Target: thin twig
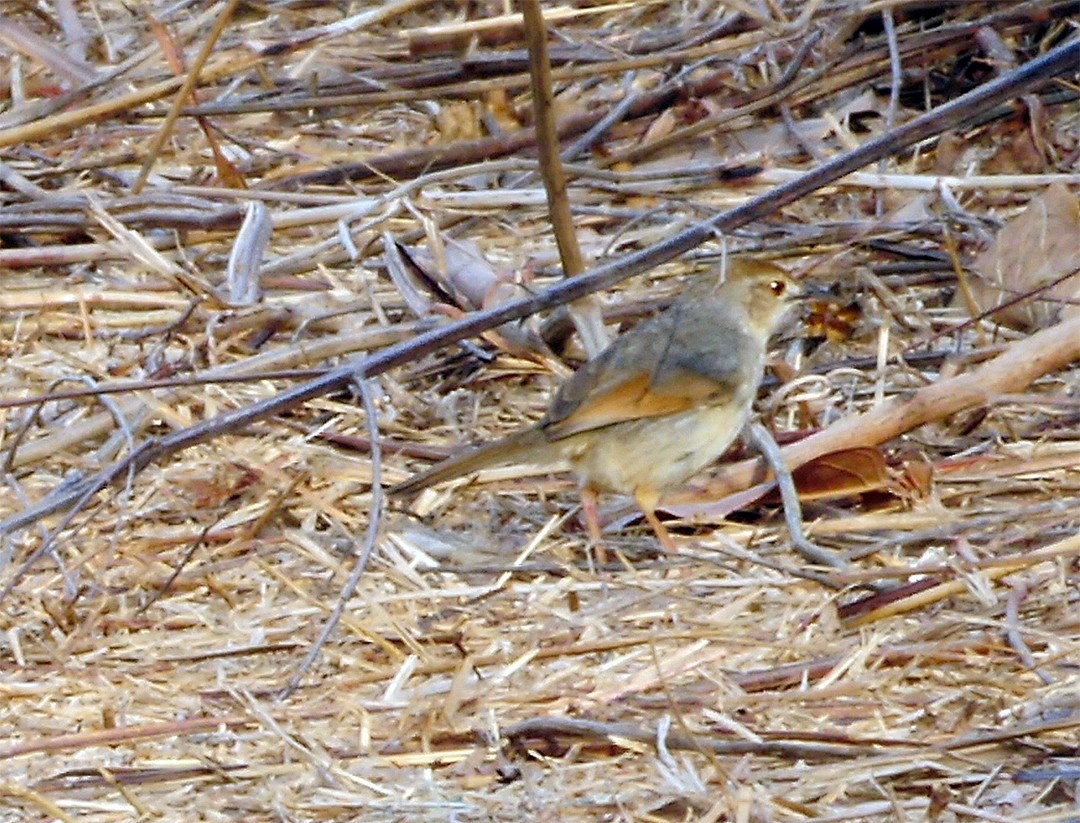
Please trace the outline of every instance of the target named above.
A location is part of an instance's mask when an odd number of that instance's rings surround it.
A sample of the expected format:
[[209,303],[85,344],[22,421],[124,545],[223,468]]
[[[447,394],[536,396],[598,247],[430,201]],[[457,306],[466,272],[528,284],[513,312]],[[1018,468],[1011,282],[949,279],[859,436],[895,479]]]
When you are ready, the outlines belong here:
[[367,566],[375,547],[382,518],[384,504],[381,471],[381,451],[377,415],[368,380],[360,371],[354,375],[354,383],[360,395],[365,412],[370,441],[371,487],[371,500],[365,539],[348,580],[342,588],[337,604],[295,673],[278,697],[282,700],[293,693],[311,667],[340,620]]
[[800,503],[793,479],[778,446],[769,431],[761,424],[755,421],[747,427],[751,442],[770,466],[781,495],[785,521],[793,547],[807,559],[814,563],[842,570],[849,569],[848,563],[838,556],[816,545],[805,536]]
[[[881,13],[884,31],[888,47],[890,74],[890,96],[885,121],[886,129],[891,130],[895,125],[899,104],[900,92],[902,80],[902,68],[900,52],[892,9],[886,7]],[[877,216],[881,217],[884,213],[883,195],[879,192],[876,197],[875,207]],[[884,159],[879,161],[878,172],[882,173],[886,172]]]
[[1012,582],[1006,604],[1006,636],[1010,645],[1016,652],[1023,664],[1036,674],[1045,685],[1051,685],[1054,681],[1052,677],[1039,667],[1021,632],[1019,617],[1019,608],[1028,595],[1028,588],[1022,579],[1018,578]]
[[[849,743],[813,743],[794,740],[770,740],[759,742],[748,740],[719,740],[701,735],[689,738],[684,735],[669,734],[665,742],[669,748],[688,751],[700,751],[705,749],[715,754],[757,753],[810,758],[842,756],[846,754],[864,753],[868,744],[853,740]],[[603,741],[622,739],[650,745],[656,745],[657,732],[631,723],[609,723],[564,716],[545,716],[523,721],[503,729],[503,735],[511,740],[568,736]],[[916,744],[898,743],[898,747],[905,748]]]

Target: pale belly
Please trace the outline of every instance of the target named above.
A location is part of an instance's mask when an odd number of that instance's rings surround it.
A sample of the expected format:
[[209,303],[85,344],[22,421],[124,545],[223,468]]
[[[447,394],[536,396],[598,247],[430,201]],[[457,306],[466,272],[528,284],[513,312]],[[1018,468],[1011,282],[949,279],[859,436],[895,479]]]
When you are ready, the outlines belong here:
[[681,484],[716,459],[729,447],[746,423],[749,410],[749,403],[733,403],[722,407],[700,408],[674,415],[617,424],[604,429],[569,438],[564,453],[584,484],[601,490],[633,495],[637,490],[658,492]]

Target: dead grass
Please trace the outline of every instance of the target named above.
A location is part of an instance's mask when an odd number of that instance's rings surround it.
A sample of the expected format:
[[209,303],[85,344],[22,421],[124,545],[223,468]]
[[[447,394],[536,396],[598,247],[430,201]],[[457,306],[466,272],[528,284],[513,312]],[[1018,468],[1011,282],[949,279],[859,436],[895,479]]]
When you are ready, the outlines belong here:
[[[682,551],[666,557],[621,501],[607,500],[610,564],[598,569],[587,547],[569,478],[512,468],[491,474],[491,483],[445,487],[385,516],[372,559],[332,638],[296,692],[279,697],[338,600],[370,521],[373,466],[363,405],[347,391],[319,397],[245,431],[200,443],[149,467],[94,499],[45,556],[17,576],[60,514],[3,536],[0,577],[10,587],[0,610],[0,820],[320,820],[1075,821],[1080,706],[1079,369],[1076,361],[893,439],[878,449],[885,478],[806,505],[814,538],[858,559],[843,592],[798,577],[781,518],[760,502],[726,520],[712,505],[730,489],[679,497],[708,503],[677,533]],[[139,194],[131,190],[180,85],[166,59],[174,46],[189,68],[226,5],[101,2],[69,14],[69,2],[19,7],[0,19],[0,419],[5,477],[0,516],[11,516],[150,439],[267,397],[343,358],[407,339],[439,321],[413,314],[385,270],[382,243],[393,238],[431,272],[448,259],[455,289],[493,296],[555,282],[559,262],[530,154],[528,76],[516,17],[497,18],[501,4],[350,4],[242,4],[225,26],[196,88],[202,125],[185,110],[167,135]],[[574,225],[587,262],[646,246],[962,92],[1063,40],[1076,3],[891,3],[895,34],[861,3],[754,3],[724,26],[719,3],[579,5],[553,22],[555,112],[569,142],[631,92],[647,100],[568,166]],[[1080,176],[1075,76],[868,172],[832,186],[726,238],[728,249],[769,255],[835,291],[810,324],[787,330],[773,345],[785,380],[762,393],[761,409],[777,431],[803,434],[965,372],[1032,333],[971,318],[956,276],[1005,226],[1047,264],[989,290],[1013,296],[1072,269],[1069,245],[1040,246],[1039,225],[1067,235]],[[393,482],[462,444],[502,434],[538,416],[565,366],[531,348],[531,335],[507,326],[475,347],[453,347],[377,379],[382,482]],[[633,323],[721,253],[718,241],[601,296],[610,324]],[[1017,231],[1016,217],[1056,181],[1053,221]],[[866,601],[860,582],[923,580],[904,594]],[[1075,279],[1063,281],[1038,323],[1077,299]],[[249,203],[265,204],[263,252],[257,214],[235,242]],[[13,401],[84,388],[93,392],[26,405]],[[891,105],[890,39],[902,70]],[[422,313],[433,297],[420,287],[409,305]],[[687,94],[662,89],[681,70]]]

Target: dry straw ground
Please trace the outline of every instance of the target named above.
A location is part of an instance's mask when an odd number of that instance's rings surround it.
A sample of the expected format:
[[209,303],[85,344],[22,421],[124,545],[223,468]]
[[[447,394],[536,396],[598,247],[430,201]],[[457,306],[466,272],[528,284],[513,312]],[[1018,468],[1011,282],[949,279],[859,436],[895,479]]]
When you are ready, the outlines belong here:
[[[0,15],[0,518],[0,820],[190,820],[1063,821],[1080,819],[1080,437],[1077,211],[1080,157],[1076,75],[1065,74],[752,223],[597,295],[610,331],[653,311],[725,250],[765,255],[833,291],[780,336],[759,410],[795,459],[820,456],[798,477],[812,537],[852,559],[837,588],[804,576],[773,501],[742,491],[753,478],[746,464],[718,468],[666,502],[680,552],[666,557],[623,500],[606,499],[607,564],[587,547],[570,478],[516,467],[385,508],[368,562],[339,624],[295,691],[282,695],[340,598],[379,502],[371,481],[394,482],[465,443],[504,433],[539,415],[552,388],[582,354],[576,336],[562,352],[557,312],[424,355],[367,381],[379,426],[374,450],[362,399],[351,387],[318,393],[265,419],[152,458],[87,499],[73,518],[40,502],[142,448],[472,311],[557,282],[560,268],[536,159],[527,58],[516,5],[497,2],[215,3],[6,2]],[[635,2],[547,4],[555,116],[565,141],[571,222],[587,266],[645,248],[1000,76],[1076,36],[1077,2]],[[1007,298],[1016,306],[991,318],[979,313]]]

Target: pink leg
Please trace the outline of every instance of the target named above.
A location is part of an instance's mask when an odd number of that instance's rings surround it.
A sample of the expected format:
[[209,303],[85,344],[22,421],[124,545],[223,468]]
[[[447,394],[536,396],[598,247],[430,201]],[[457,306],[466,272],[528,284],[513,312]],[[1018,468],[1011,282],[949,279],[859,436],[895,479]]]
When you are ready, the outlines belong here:
[[597,562],[602,565],[607,561],[606,551],[603,544],[601,528],[598,513],[598,496],[596,490],[588,486],[583,486],[580,491],[580,495],[582,503],[582,510],[590,540],[595,549]]
[[634,494],[638,506],[656,535],[661,546],[665,552],[674,553],[677,549],[675,542],[666,528],[655,514],[655,507],[660,497],[656,492],[646,489],[637,489]]
[[602,539],[598,513],[598,497],[596,491],[590,487],[584,485],[580,491],[582,510],[589,536],[593,543],[599,545]]

